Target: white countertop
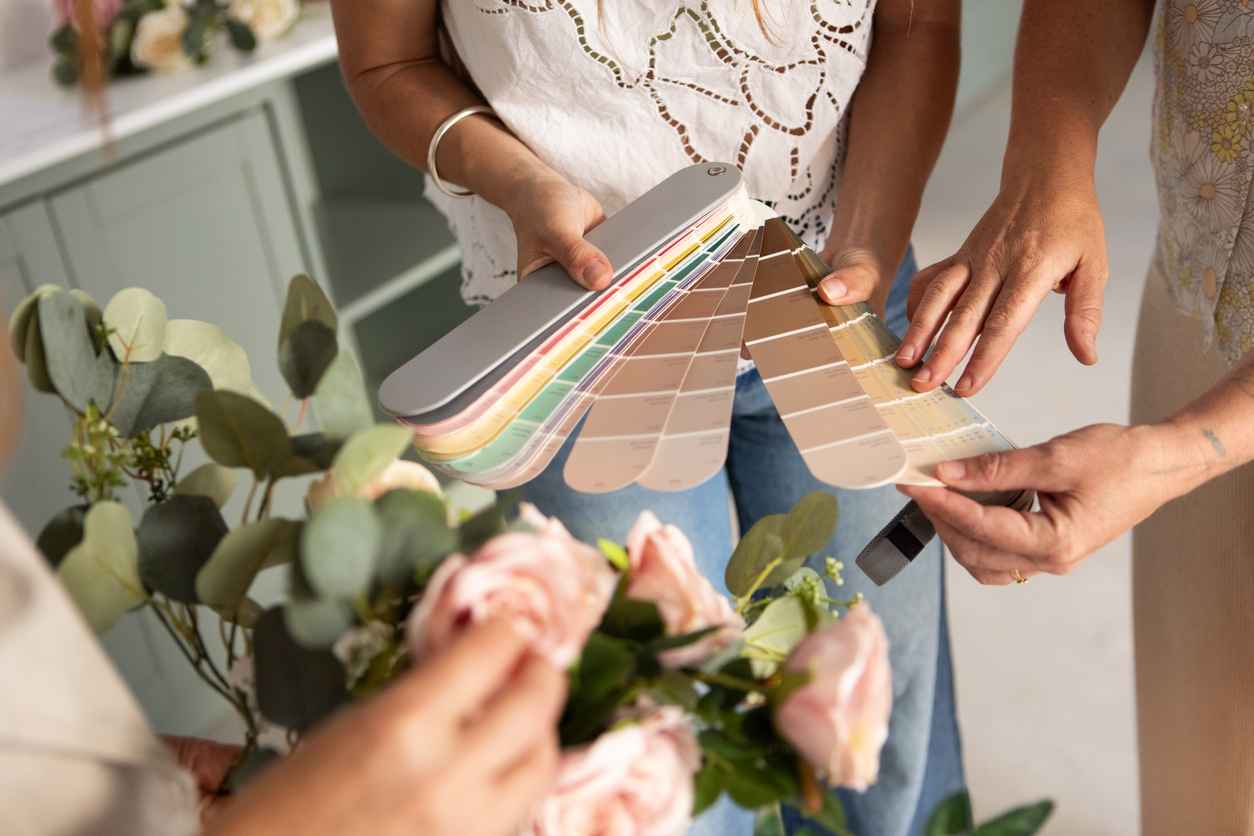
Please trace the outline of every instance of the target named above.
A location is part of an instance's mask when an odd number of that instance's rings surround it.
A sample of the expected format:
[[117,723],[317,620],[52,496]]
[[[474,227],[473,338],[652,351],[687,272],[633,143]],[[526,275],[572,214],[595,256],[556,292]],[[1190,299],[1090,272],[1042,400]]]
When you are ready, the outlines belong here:
[[[107,88],[111,135],[115,140],[127,137],[261,85],[333,60],[337,53],[329,6],[322,3],[307,7],[300,21],[284,36],[260,47],[251,55],[243,55],[224,44],[204,67],[166,75],[151,75],[121,79]],[[84,114],[80,92],[57,85],[51,78],[52,55],[50,51],[46,61],[0,73],[0,182],[1,186],[81,154],[101,148],[104,140],[98,121]]]

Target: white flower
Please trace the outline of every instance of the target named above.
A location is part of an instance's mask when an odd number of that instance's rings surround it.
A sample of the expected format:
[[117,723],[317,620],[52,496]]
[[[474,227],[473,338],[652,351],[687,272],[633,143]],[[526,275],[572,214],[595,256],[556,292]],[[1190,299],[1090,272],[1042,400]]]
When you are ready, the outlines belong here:
[[175,71],[191,67],[192,63],[182,48],[182,36],[189,22],[186,12],[179,5],[171,4],[160,10],[148,13],[140,19],[131,48],[131,60],[136,66],[160,72]]
[[300,0],[231,0],[228,15],[248,25],[260,41],[272,40],[284,34],[296,21],[300,12]]
[[352,629],[341,636],[335,643],[332,649],[334,654],[345,666],[347,677],[347,687],[352,688],[368,670],[375,657],[388,648],[394,632],[392,626],[380,621],[373,621],[365,626]]

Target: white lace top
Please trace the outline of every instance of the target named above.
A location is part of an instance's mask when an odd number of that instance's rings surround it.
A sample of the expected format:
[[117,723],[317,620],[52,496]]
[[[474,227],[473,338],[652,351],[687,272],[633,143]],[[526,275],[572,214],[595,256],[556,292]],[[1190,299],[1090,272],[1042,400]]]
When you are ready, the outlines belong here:
[[[748,0],[447,0],[443,2],[444,23],[459,55],[484,96],[510,130],[556,170],[594,195],[610,215],[681,167],[703,161],[733,162],[745,172],[749,193],[772,207],[813,247],[822,246],[829,227],[844,149],[847,107],[866,65],[875,0],[761,0],[768,36],[761,29]],[[470,304],[490,301],[516,282],[516,251],[512,228],[504,213],[479,198],[451,199],[429,186],[428,197],[446,214],[464,252],[462,294]]]

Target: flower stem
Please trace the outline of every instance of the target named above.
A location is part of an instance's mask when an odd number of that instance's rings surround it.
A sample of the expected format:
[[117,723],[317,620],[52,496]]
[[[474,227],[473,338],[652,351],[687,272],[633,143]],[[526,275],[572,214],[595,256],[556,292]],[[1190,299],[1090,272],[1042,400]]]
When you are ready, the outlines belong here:
[[751,693],[763,691],[763,686],[755,681],[716,672],[709,673],[697,672],[692,675],[697,680],[706,684],[715,685]]
[[745,594],[736,599],[736,612],[743,615],[752,602],[753,596],[765,582],[770,575],[783,561],[783,554],[767,564],[755,579]]

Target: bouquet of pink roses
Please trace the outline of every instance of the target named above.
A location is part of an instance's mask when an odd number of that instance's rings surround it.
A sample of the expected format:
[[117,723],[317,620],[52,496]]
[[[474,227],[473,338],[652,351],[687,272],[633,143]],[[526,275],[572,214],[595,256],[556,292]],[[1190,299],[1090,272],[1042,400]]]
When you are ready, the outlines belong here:
[[[685,534],[645,512],[622,543],[581,543],[557,520],[503,497],[473,513],[455,511],[428,470],[403,458],[412,438],[403,426],[375,425],[357,364],[338,345],[336,312],[313,280],[299,276],[291,282],[277,341],[279,367],[297,404],[295,427],[282,419],[252,383],[250,362],[241,347],[211,323],[169,318],[162,300],[140,288],[122,290],[102,309],[82,291],[42,286],[12,312],[9,337],[34,389],[58,396],[72,416],[72,437],[65,451],[78,501],[52,518],[37,543],[94,629],[105,633],[130,610],[149,609],[204,682],[240,713],[246,746],[233,780],[240,781],[346,702],[386,686],[402,669],[440,650],[471,623],[507,617],[536,651],[569,674],[569,694],[559,729],[564,751],[556,785],[526,825],[529,836],[591,836],[602,833],[679,836],[693,818],[722,796],[757,813],[760,834],[782,833],[781,807],[788,804],[834,835],[847,832],[842,807],[826,786],[864,789],[875,781],[893,696],[884,629],[864,601],[831,599],[843,567],[831,558],[809,567],[837,526],[837,499],[823,492],[806,496],[790,512],[762,518],[740,541],[726,566],[727,599],[701,574]],[[928,834],[1033,834],[1049,813],[1048,804],[1025,807],[975,830],[964,794],[939,809]],[[304,515],[276,516],[275,485],[309,476]],[[280,566],[290,575],[286,597],[267,607],[254,598],[257,575]],[[136,518],[119,491],[132,484],[145,489],[147,505]],[[184,475],[182,456],[196,441],[211,460]],[[308,412],[316,413],[320,431],[296,431]],[[242,503],[232,499],[241,476],[252,484]],[[231,529],[223,513],[229,504],[240,511],[239,525]]]

